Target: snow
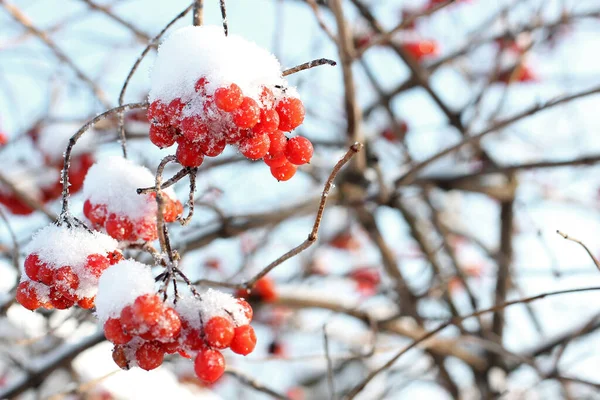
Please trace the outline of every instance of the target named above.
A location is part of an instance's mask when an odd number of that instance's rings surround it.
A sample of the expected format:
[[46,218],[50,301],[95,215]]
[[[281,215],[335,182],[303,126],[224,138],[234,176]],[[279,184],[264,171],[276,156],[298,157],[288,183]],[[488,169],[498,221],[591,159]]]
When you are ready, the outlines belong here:
[[[266,50],[240,36],[234,35],[224,36],[222,28],[215,26],[189,26],[178,30],[169,36],[159,47],[158,55],[151,74],[152,85],[149,97],[151,102],[158,99],[166,104],[177,97],[187,102],[196,97],[194,86],[198,79],[203,76],[209,77],[206,87],[207,94],[212,94],[218,88],[234,83],[240,87],[245,95],[258,101],[263,86],[267,86],[275,93],[282,93],[275,86],[288,87],[281,73],[281,66],[276,58]],[[285,94],[292,95],[296,91],[289,87]]]
[[133,303],[138,296],[149,293],[155,293],[155,282],[149,266],[130,259],[121,261],[105,270],[99,280],[98,289],[98,293],[96,299],[96,315],[103,324],[108,318],[118,318],[122,309],[127,305]]
[[177,300],[177,304],[173,306],[180,315],[182,319],[188,321],[191,327],[200,328],[202,324],[206,322],[213,317],[218,316],[229,318],[233,318],[235,324],[238,326],[246,325],[250,323],[243,310],[238,303],[237,299],[231,295],[214,289],[209,289],[201,295],[201,300],[192,296],[187,296]]
[[[84,182],[83,191],[83,196],[95,205],[103,204],[107,206],[107,212],[125,216],[134,220],[149,215],[155,215],[157,206],[154,199],[147,195],[138,195],[136,189],[144,187],[154,186],[155,177],[150,170],[142,166],[134,164],[131,160],[116,156],[111,156],[101,160],[91,167]],[[174,192],[170,188],[162,191],[174,200],[175,198]]]

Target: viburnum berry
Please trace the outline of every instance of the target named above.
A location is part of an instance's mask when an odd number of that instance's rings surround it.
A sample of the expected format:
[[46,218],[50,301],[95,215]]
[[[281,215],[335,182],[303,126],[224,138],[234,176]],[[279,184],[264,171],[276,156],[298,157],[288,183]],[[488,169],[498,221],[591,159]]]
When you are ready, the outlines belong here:
[[104,225],[107,216],[106,207],[107,206],[99,204],[93,206],[89,199],[84,202],[84,209],[83,207],[84,215],[95,225]]
[[270,144],[269,137],[267,134],[252,134],[241,142],[239,146],[240,152],[246,157],[252,160],[257,160],[262,158],[268,153]]
[[300,99],[292,97],[285,98],[278,102],[275,108],[279,116],[279,130],[289,132],[301,125],[304,119],[305,113],[304,105]]
[[276,167],[271,167],[270,170],[272,175],[279,181],[286,181],[292,178],[296,172],[297,166],[291,163],[286,159],[286,161],[280,165]]
[[99,278],[103,271],[107,269],[110,265],[110,262],[108,258],[102,255],[98,254],[92,254],[88,255],[86,264],[85,268],[95,277]]
[[285,152],[285,150],[288,140],[284,133],[280,130],[276,130],[269,133],[270,145],[269,150],[269,154],[274,155]]
[[287,159],[293,164],[297,165],[301,165],[309,162],[312,157],[313,153],[313,147],[311,141],[301,136],[297,136],[288,140],[285,150],[285,154]]
[[285,153],[281,152],[283,153],[278,153],[274,155],[270,153],[266,155],[263,159],[263,160],[267,166],[274,168],[279,167],[285,164],[285,163],[289,163],[285,155]]
[[274,282],[271,278],[267,277],[263,277],[258,280],[255,285],[253,290],[253,294],[255,294],[260,297],[263,301],[267,302],[271,302],[277,299],[277,295]]
[[208,136],[198,141],[198,147],[201,152],[206,156],[215,157],[221,154],[224,150],[226,146],[226,140],[223,138],[212,136]]
[[242,102],[240,106],[232,113],[233,119],[234,124],[240,128],[245,129],[253,128],[260,120],[260,107],[256,101],[249,97],[245,97]]
[[147,115],[148,121],[155,125],[165,126],[165,127],[169,125],[170,119],[166,112],[166,105],[159,100],[156,100],[150,104],[147,111]]
[[235,334],[230,344],[230,348],[234,353],[244,355],[250,354],[254,349],[256,345],[256,335],[254,329],[249,325],[246,325],[235,328]]
[[49,294],[50,302],[54,308],[61,310],[66,309],[72,307],[75,303],[75,301],[63,295],[63,293],[56,288],[51,286]]
[[276,110],[272,109],[261,109],[260,114],[260,120],[252,129],[253,133],[264,134],[268,134],[277,130],[279,126],[280,121],[279,116]]
[[406,42],[402,45],[403,49],[412,56],[415,60],[419,61],[426,57],[432,56],[436,56],[439,52],[439,47],[436,41],[430,40],[421,40],[417,41]]
[[217,350],[207,348],[200,351],[197,356],[194,363],[194,370],[199,379],[208,383],[214,383],[222,376],[225,370],[225,360],[222,354]]
[[204,159],[204,155],[191,143],[187,141],[180,141],[176,152],[176,156],[178,161],[182,166],[187,167],[199,167],[202,163]]
[[119,345],[117,345],[113,347],[112,356],[113,360],[117,366],[124,370],[128,370],[130,367],[129,361],[126,353],[125,346]]
[[79,286],[79,277],[75,274],[70,266],[63,266],[54,271],[53,277],[53,288],[60,292],[63,296],[72,300],[76,299],[74,292]]
[[178,219],[176,218],[183,213],[183,206],[181,202],[177,200],[173,200],[165,196],[167,201],[166,202],[165,208],[163,211],[163,217],[166,222],[173,222]]
[[107,259],[109,260],[109,264],[112,265],[114,265],[120,261],[124,259],[124,257],[122,253],[116,250],[115,251],[109,252],[107,255]]
[[171,146],[176,142],[176,138],[170,128],[159,125],[155,125],[151,124],[149,131],[149,138],[151,142],[155,145],[160,148],[167,148]]
[[104,324],[104,332],[106,339],[115,344],[125,344],[132,340],[132,336],[124,332],[120,320],[117,318],[109,318]]
[[120,317],[121,324],[125,332],[134,334],[138,332],[141,325],[140,320],[136,318],[136,316],[133,310],[132,306],[128,305],[121,310]]
[[170,126],[176,126],[181,118],[182,112],[186,104],[182,102],[180,98],[177,98],[172,100],[166,108],[166,112],[170,119]]
[[150,325],[156,324],[163,311],[164,306],[158,295],[154,294],[148,294],[137,297],[133,304],[132,309],[135,319]]
[[131,235],[132,235],[134,227],[130,220],[127,217],[114,214],[110,214],[106,220],[105,225],[106,232],[112,237],[118,240],[128,240]]
[[249,322],[252,320],[253,316],[253,310],[249,303],[243,299],[241,298],[237,300],[237,301]]
[[181,132],[186,143],[195,143],[201,140],[209,135],[209,130],[207,125],[200,117],[196,116],[191,116],[184,118],[181,122]]
[[174,309],[169,307],[165,309],[161,316],[155,325],[152,326],[151,331],[152,336],[158,340],[163,341],[167,341],[172,339],[178,337],[181,331],[182,324],[178,314]]
[[224,349],[229,346],[234,336],[234,326],[230,319],[219,316],[217,316],[210,319],[204,326],[205,337],[209,346],[219,349]]
[[261,93],[259,97],[261,104],[263,104],[267,109],[271,109],[273,106],[275,99],[275,97],[273,93],[267,86],[263,87]]
[[95,303],[95,295],[94,297],[82,298],[77,301],[77,305],[82,308],[85,309],[91,309],[94,307]]
[[40,269],[44,264],[39,258],[37,254],[29,254],[25,260],[24,264],[24,268],[25,272],[29,278],[35,281],[39,281],[38,275]]
[[203,339],[200,331],[196,329],[191,329],[187,331],[187,332],[184,338],[184,343],[189,349],[194,351],[199,350],[205,347],[205,343]]
[[149,371],[158,368],[162,363],[164,359],[164,353],[160,342],[154,341],[150,341],[142,344],[137,350],[135,354],[136,360],[139,367],[145,370]]
[[234,83],[226,87],[217,88],[214,93],[214,101],[216,106],[220,109],[226,112],[231,112],[235,110],[242,105],[244,98],[243,93],[239,86]]
[[19,283],[17,287],[16,294],[16,301],[20,303],[24,307],[29,310],[34,310],[41,307],[41,303],[37,293],[35,289],[31,285],[29,281],[24,281]]
[[206,93],[206,85],[209,83],[206,77],[202,76],[204,77],[200,77],[195,84],[195,91],[203,95],[207,94]]

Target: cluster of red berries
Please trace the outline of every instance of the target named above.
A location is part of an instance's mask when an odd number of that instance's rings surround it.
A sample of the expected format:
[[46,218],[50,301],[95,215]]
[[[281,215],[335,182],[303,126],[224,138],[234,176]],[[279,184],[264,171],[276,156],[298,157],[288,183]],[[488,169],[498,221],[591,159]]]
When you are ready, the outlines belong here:
[[[199,326],[195,326],[194,322],[185,319],[185,313],[179,314],[175,308],[166,306],[156,294],[146,294],[137,297],[133,303],[123,308],[118,318],[109,318],[104,325],[105,337],[114,344],[113,359],[120,368],[128,369],[135,365],[145,370],[155,369],[162,364],[165,354],[177,353],[186,358],[191,358],[195,353],[194,369],[198,378],[207,383],[214,383],[225,371],[225,360],[220,350],[229,348],[236,354],[247,355],[254,350],[256,343],[256,336],[253,329],[249,324],[252,318],[253,312],[249,304],[241,298],[237,300],[238,310],[227,310],[226,316],[217,315],[209,318]],[[243,313],[243,323],[238,323],[233,316],[237,312]]]
[[[117,240],[134,241],[142,240],[145,241],[152,241],[158,238],[157,230],[156,219],[156,214],[146,215],[141,218],[131,218],[127,216],[112,212],[109,205],[103,204],[93,204],[89,199],[84,202],[83,211],[85,216],[91,223],[94,229],[105,229],[108,235]],[[183,204],[178,200],[171,199],[168,195],[164,195],[165,205],[163,216],[165,222],[174,222],[183,212]],[[156,193],[151,193],[146,195],[149,202],[155,202]]]
[[105,269],[123,259],[123,255],[117,250],[104,254],[91,254],[87,256],[86,262],[81,272],[67,265],[59,265],[44,261],[37,253],[29,254],[25,260],[24,268],[27,279],[21,281],[17,287],[16,300],[27,309],[34,310],[42,307],[48,309],[67,309],[77,304],[80,308],[89,309],[94,307],[95,296],[89,297],[81,297],[77,292],[82,281],[97,281],[100,276]]
[[381,281],[380,271],[375,267],[358,267],[350,272],[347,276],[355,282],[357,286],[357,290],[362,294],[368,296],[375,294]]
[[[234,83],[218,88],[211,93],[207,91],[208,77],[201,77],[195,85],[196,98],[186,102],[178,97],[167,104],[157,100],[153,101],[148,109],[148,119],[151,123],[149,135],[151,142],[160,148],[167,148],[178,142],[176,156],[181,165],[188,167],[197,167],[201,165],[205,156],[214,157],[222,153],[227,144],[235,145],[244,156],[252,160],[262,159],[270,167],[272,175],[280,181],[286,181],[294,175],[298,166],[309,162],[313,153],[313,146],[308,139],[298,136],[288,139],[284,132],[290,132],[302,124],[305,114],[304,106],[301,100],[295,97],[283,96],[277,99],[270,88],[263,87],[258,101],[244,94],[241,88]],[[198,108],[202,111],[195,114],[193,109]]]

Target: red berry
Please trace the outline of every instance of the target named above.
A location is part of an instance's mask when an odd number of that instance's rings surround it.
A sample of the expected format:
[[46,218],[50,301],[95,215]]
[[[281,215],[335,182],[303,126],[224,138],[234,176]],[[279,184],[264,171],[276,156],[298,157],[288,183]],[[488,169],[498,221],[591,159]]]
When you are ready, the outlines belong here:
[[244,97],[242,91],[237,84],[232,84],[227,87],[222,87],[215,90],[214,95],[214,101],[216,106],[220,109],[227,112],[231,112],[238,108],[243,103]]
[[158,323],[151,328],[152,335],[159,340],[164,341],[170,340],[174,338],[178,337],[181,331],[181,321],[177,312],[172,308],[166,308],[162,316],[159,320]]
[[276,104],[276,111],[278,112],[280,121],[279,129],[287,132],[291,131],[303,123],[305,113],[304,106],[301,100],[297,98],[284,98]]
[[148,108],[147,115],[148,121],[155,125],[165,126],[165,127],[169,125],[170,119],[166,112],[166,105],[159,100],[154,100],[156,101],[152,102]]
[[201,165],[204,159],[204,154],[197,149],[192,143],[185,141],[180,141],[176,152],[176,156],[178,161],[182,166],[187,167],[197,167]]
[[178,200],[173,200],[166,196],[165,197],[166,203],[165,208],[163,212],[163,217],[166,222],[173,222],[178,218],[176,217],[183,213],[183,207],[182,203]]
[[110,265],[110,262],[108,258],[99,254],[92,254],[88,255],[85,268],[88,271],[97,278],[99,278],[103,271],[107,269]]
[[284,133],[284,132],[277,130],[269,133],[270,145],[269,150],[269,154],[276,155],[284,152],[287,144],[288,140]]
[[241,105],[232,113],[233,119],[234,124],[240,128],[247,129],[254,127],[259,121],[260,117],[260,108],[256,101],[251,98],[245,97]]
[[231,341],[230,348],[234,353],[240,354],[244,356],[251,353],[255,348],[257,339],[253,328],[249,325],[246,325],[235,328],[235,334],[233,340]]
[[168,354],[173,354],[179,351],[180,349],[180,343],[176,340],[174,341],[165,343],[161,343],[163,351]]
[[220,138],[210,135],[212,136],[207,136],[200,140],[198,144],[199,150],[206,156],[215,157],[221,154],[224,150],[226,146],[226,141],[224,138]]
[[297,136],[288,140],[285,150],[285,154],[288,160],[293,164],[297,165],[301,165],[309,162],[312,157],[313,153],[313,147],[311,141],[301,136]]
[[194,370],[199,379],[208,383],[214,383],[223,375],[225,368],[225,360],[222,354],[218,350],[208,349],[208,348],[199,352],[194,363]]
[[126,370],[130,369],[129,361],[126,354],[125,348],[126,347],[121,345],[117,345],[113,347],[112,356],[113,360],[121,369]]
[[128,333],[133,334],[137,334],[140,328],[141,322],[136,316],[133,311],[132,306],[126,306],[121,310],[120,319],[123,330]]
[[199,350],[205,347],[205,343],[201,336],[201,332],[196,329],[189,329],[185,335],[184,340],[185,345],[191,350],[194,351]]
[[210,319],[204,326],[205,337],[209,346],[219,349],[224,349],[228,347],[234,336],[234,327],[232,322],[226,318],[217,316]]
[[249,303],[243,299],[242,300],[241,298],[237,300],[238,304],[244,313],[246,318],[248,319],[249,324],[253,317],[253,310]]
[[206,77],[200,77],[196,83],[195,84],[195,91],[203,95],[206,94],[206,88],[205,88],[208,83],[208,81]]
[[0,132],[0,146],[3,146],[8,143],[8,138],[6,134],[2,132]]
[[79,286],[79,278],[77,274],[75,274],[70,266],[63,266],[54,271],[53,282],[54,288],[58,291],[65,297],[74,300],[78,299],[75,293]]
[[267,154],[263,159],[263,160],[267,166],[274,168],[279,167],[283,165],[288,162],[288,161],[284,153],[282,152],[283,153],[278,153],[275,155]]
[[132,234],[134,228],[132,223],[127,217],[123,216],[118,216],[115,214],[110,214],[106,220],[105,227],[107,234],[117,240],[128,240]]
[[236,127],[226,128],[224,134],[227,144],[238,144],[244,139],[249,136],[252,130],[246,129],[240,129]]
[[195,143],[203,139],[209,135],[208,127],[204,121],[198,116],[191,116],[183,119],[181,123],[181,131],[186,142]]
[[136,238],[145,241],[153,241],[158,237],[156,223],[154,216],[149,216],[141,220],[137,221],[136,226],[135,234]]
[[438,44],[434,41],[430,40],[419,40],[421,41],[407,42],[402,45],[403,49],[412,56],[415,60],[419,61],[424,58],[428,56],[436,56],[439,52],[439,48]]
[[117,318],[109,318],[104,325],[104,332],[106,339],[115,344],[125,344],[129,342],[132,338],[132,336],[124,332],[119,319]]
[[258,280],[255,285],[253,290],[253,294],[259,295],[261,299],[266,302],[271,302],[277,299],[277,295],[274,282],[271,278],[263,277]]
[[120,261],[124,259],[124,257],[122,253],[117,250],[114,251],[109,253],[108,252],[107,256],[110,265],[114,265]]
[[82,298],[77,301],[77,305],[83,309],[92,309],[95,305],[95,295],[94,297],[88,298]]
[[51,287],[49,295],[51,304],[55,308],[60,310],[65,309],[72,307],[75,303],[75,301],[65,296],[59,291],[55,287]]
[[280,121],[278,113],[273,109],[261,109],[260,114],[260,119],[259,123],[255,125],[251,130],[255,133],[262,134],[267,134],[275,131],[278,129]]
[[93,205],[88,198],[84,203],[84,214],[92,224],[101,226],[105,224],[107,214],[105,205]]
[[25,272],[29,278],[35,281],[40,281],[38,276],[40,268],[45,264],[39,258],[37,254],[34,253],[27,256],[25,260],[24,267]]
[[155,294],[146,294],[138,297],[133,303],[132,310],[136,319],[150,325],[155,325],[163,312],[164,305],[159,296]]
[[154,341],[149,341],[141,345],[137,350],[135,354],[138,365],[141,368],[148,371],[155,369],[161,365],[164,359],[164,353],[160,342]]
[[242,140],[239,145],[239,149],[242,154],[246,157],[252,160],[257,160],[263,158],[268,152],[270,143],[268,135],[264,134],[260,135],[256,134],[252,134],[252,135]]
[[19,283],[17,287],[16,294],[16,301],[20,303],[24,307],[29,310],[34,310],[38,308],[42,305],[35,289],[31,285],[29,281],[24,281]]
[[38,281],[48,286],[52,285],[54,273],[54,269],[49,266],[49,265],[44,263],[40,267],[38,271]]
[[185,105],[180,98],[175,98],[177,99],[172,100],[167,107],[166,112],[169,117],[170,117],[170,121],[169,121],[172,126],[178,126],[181,119],[181,115]]
[[175,143],[176,139],[174,134],[168,127],[164,127],[159,125],[152,125],[151,123],[149,131],[149,138],[152,143],[156,146],[160,148],[167,148],[171,146]]
[[271,167],[271,174],[279,181],[287,181],[293,177],[297,169],[296,165],[291,163],[287,160],[281,165],[277,167]]
[[263,87],[259,99],[260,97],[260,103],[265,107],[268,109],[271,109],[275,100],[275,98],[273,92],[268,88],[267,87]]

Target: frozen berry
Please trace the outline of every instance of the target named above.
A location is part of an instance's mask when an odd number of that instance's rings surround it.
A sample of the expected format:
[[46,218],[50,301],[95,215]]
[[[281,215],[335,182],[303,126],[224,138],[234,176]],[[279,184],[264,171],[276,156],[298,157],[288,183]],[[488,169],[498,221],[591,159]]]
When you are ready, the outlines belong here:
[[46,264],[39,259],[37,254],[34,253],[27,256],[24,263],[24,268],[25,272],[29,278],[35,281],[39,281],[38,275],[41,267]]
[[132,336],[124,332],[119,319],[115,318],[109,318],[104,325],[104,332],[106,339],[115,344],[125,344],[129,342],[132,338]]
[[209,133],[208,127],[204,121],[197,116],[191,116],[183,119],[181,123],[181,132],[186,142],[191,143],[195,143],[201,140],[206,137]]
[[178,161],[182,166],[187,167],[197,167],[201,165],[204,159],[204,155],[191,143],[186,141],[180,141],[176,152],[176,156]]
[[149,138],[152,143],[156,146],[160,148],[167,148],[171,146],[175,143],[176,139],[172,132],[168,127],[164,127],[159,125],[150,125],[149,134]]
[[206,93],[206,86],[208,83],[208,81],[206,77],[200,77],[195,84],[195,91],[203,95],[207,94]]
[[263,277],[258,280],[255,285],[253,289],[253,293],[260,297],[263,301],[267,302],[271,302],[277,300],[277,295],[274,282],[271,278],[267,277]]
[[92,254],[88,255],[85,268],[95,277],[99,278],[102,273],[111,265],[108,258],[99,254]]
[[226,318],[218,316],[212,318],[205,324],[204,328],[206,340],[210,347],[220,349],[224,349],[228,347],[234,336],[234,327],[232,322]]
[[289,163],[284,153],[282,152],[283,153],[278,153],[275,155],[270,154],[272,153],[267,154],[263,159],[266,165],[267,165],[274,168],[279,167],[285,164],[285,163]]
[[51,304],[55,308],[60,310],[65,309],[72,307],[75,303],[75,301],[65,296],[59,291],[55,287],[51,287],[49,295]]
[[126,346],[117,345],[113,348],[112,355],[113,360],[117,366],[124,370],[128,370],[130,368],[129,361],[126,354],[125,347]]
[[88,198],[84,203],[84,209],[83,207],[84,214],[92,224],[99,225],[104,225],[107,216],[106,207],[105,205],[93,205]]
[[114,251],[109,253],[108,252],[107,256],[110,265],[113,265],[124,259],[124,257],[122,253],[117,250]]
[[233,117],[233,121],[238,128],[247,129],[252,128],[259,122],[260,116],[260,110],[259,106],[256,101],[249,97],[245,97],[241,105],[232,113]]
[[143,369],[149,371],[155,369],[161,365],[163,361],[164,357],[164,353],[162,347],[160,343],[156,341],[149,341],[151,342],[146,342],[139,347],[136,352],[135,355],[138,366]]
[[16,294],[16,301],[20,303],[24,307],[29,310],[34,310],[40,307],[41,303],[37,293],[35,289],[31,286],[30,282],[25,281],[20,283],[17,287]]
[[216,106],[220,109],[227,112],[231,112],[237,109],[242,103],[244,99],[243,93],[239,86],[235,84],[232,84],[228,86],[216,89],[214,93],[214,101]]
[[166,109],[166,114],[170,117],[170,121],[169,121],[172,126],[177,126],[181,118],[181,115],[185,105],[180,98],[176,98],[170,102]]
[[296,172],[297,168],[295,165],[286,160],[282,165],[275,167],[271,167],[271,174],[279,181],[286,181],[292,178]]
[[279,129],[287,132],[291,131],[303,123],[305,112],[304,106],[301,100],[297,98],[285,98],[276,104],[276,110],[278,113],[280,122],[279,125]]
[[55,271],[53,277],[53,284],[55,289],[60,292],[63,296],[72,300],[76,300],[77,297],[75,293],[79,286],[79,277],[74,272],[70,266],[62,266]]
[[222,354],[217,350],[210,349],[206,348],[198,353],[194,363],[194,370],[199,379],[208,383],[214,383],[223,375],[225,368],[225,360]]
[[162,314],[162,317],[158,320],[157,324],[152,327],[151,330],[153,337],[154,337],[161,341],[168,341],[180,335],[181,329],[181,322],[179,316],[176,311],[172,308],[166,308]]
[[244,355],[250,354],[255,348],[257,339],[253,328],[249,325],[246,325],[235,328],[235,334],[233,339],[230,344],[230,347],[233,352],[239,354]]
[[273,109],[261,109],[260,114],[260,118],[259,123],[255,125],[252,129],[253,132],[260,134],[267,134],[275,131],[278,129],[280,121],[278,113]]
[[238,304],[243,312],[245,316],[248,320],[248,323],[252,320],[253,316],[253,310],[249,303],[243,299],[241,299],[241,298],[237,300]]
[[292,138],[287,142],[285,150],[285,154],[288,160],[293,164],[297,165],[301,165],[309,162],[312,157],[313,153],[313,147],[311,141],[301,136],[297,136]]
[[212,136],[207,136],[198,142],[198,147],[201,152],[206,156],[211,157],[215,157],[221,154],[224,150],[226,146],[226,140],[223,138]]
[[82,298],[77,301],[77,305],[82,308],[85,309],[91,309],[94,307],[95,303],[95,296],[93,297]]
[[132,234],[134,228],[132,223],[127,217],[123,216],[119,216],[113,213],[109,215],[105,223],[105,227],[107,234],[117,240],[128,240]]
[[269,144],[270,146],[269,137],[267,134],[253,134],[242,141],[239,146],[240,152],[246,157],[252,160],[257,160],[262,158],[266,155],[269,150]]
[[164,306],[158,295],[154,294],[148,294],[137,297],[133,304],[132,310],[136,319],[150,325],[156,324],[163,311]]

